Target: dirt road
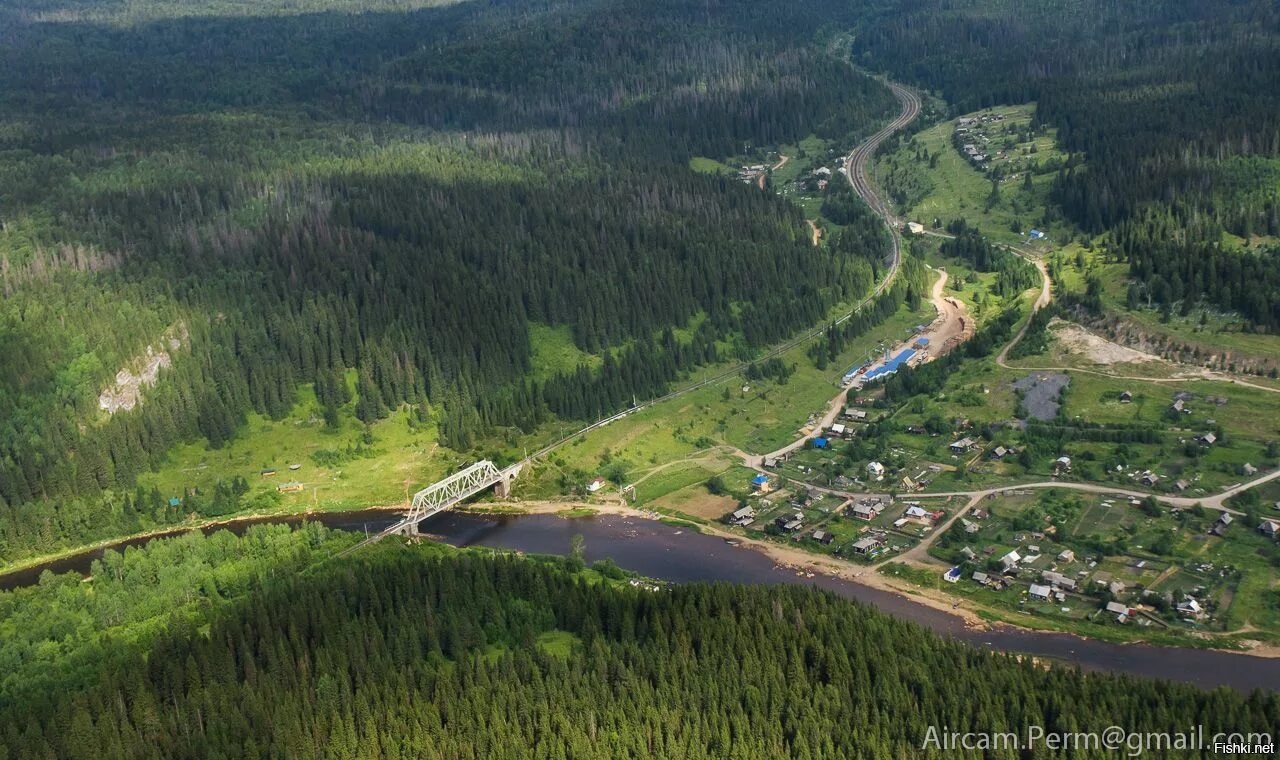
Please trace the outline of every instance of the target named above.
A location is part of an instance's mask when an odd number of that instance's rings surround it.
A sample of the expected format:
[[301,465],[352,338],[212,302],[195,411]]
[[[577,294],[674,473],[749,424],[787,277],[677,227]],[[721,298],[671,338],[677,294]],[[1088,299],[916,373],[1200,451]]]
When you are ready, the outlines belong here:
[[939,315],[920,336],[928,338],[931,353],[936,357],[944,354],[956,345],[972,336],[974,329],[974,321],[968,316],[965,304],[957,299],[945,295],[945,288],[950,276],[944,269],[939,269],[940,277],[934,284],[931,293],[931,300]]

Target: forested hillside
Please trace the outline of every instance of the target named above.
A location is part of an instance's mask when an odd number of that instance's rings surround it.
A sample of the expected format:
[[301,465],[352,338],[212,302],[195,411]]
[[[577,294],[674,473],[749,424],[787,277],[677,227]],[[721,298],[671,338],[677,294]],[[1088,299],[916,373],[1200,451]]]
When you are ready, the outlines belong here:
[[[1054,181],[1052,198],[1080,228],[1091,234],[1111,232],[1109,253],[1128,264],[1141,298],[1169,305],[1202,299],[1219,308],[1237,311],[1257,329],[1274,332],[1280,319],[1280,123],[1280,9],[1268,0],[1215,3],[1173,0],[1144,4],[1049,0],[1013,4],[988,0],[961,0],[939,12],[934,3],[911,2],[879,15],[855,43],[858,60],[942,93],[957,114],[1001,103],[1037,102],[1036,123],[1055,126],[1061,147],[1073,155]],[[1246,239],[1263,237],[1260,251],[1222,250],[1224,233]]]
[[[590,419],[661,392],[682,373],[712,360],[745,358],[868,291],[885,252],[883,235],[867,225],[846,232],[839,247],[813,247],[799,210],[751,187],[689,172],[687,160],[817,134],[850,143],[879,125],[895,103],[886,89],[830,50],[821,28],[853,17],[820,0],[798,4],[539,0],[427,7],[430,3],[385,4],[364,13],[316,4],[31,2],[5,2],[0,52],[0,353],[0,548],[43,546],[173,517],[130,496],[71,513],[60,505],[132,488],[139,473],[163,466],[174,444],[203,438],[216,448],[237,435],[249,411],[277,420],[290,411],[302,383],[314,383],[326,417],[354,397],[357,417],[369,423],[406,404],[450,446],[464,451],[496,428],[531,432],[549,418]],[[564,365],[536,380],[530,373],[534,325],[567,326],[577,350],[603,358],[592,368]],[[104,401],[117,384],[127,404]],[[147,381],[119,383],[122,370]]]
[[[38,690],[0,708],[0,743],[12,757],[622,757],[917,757],[931,725],[951,731],[1017,732],[1036,725],[1054,733],[1118,724],[1135,733],[1181,731],[1198,724],[1213,732],[1262,730],[1280,721],[1276,694],[1240,694],[1042,666],[974,649],[833,595],[802,587],[680,586],[656,589],[626,585],[614,567],[577,572],[573,562],[538,562],[517,557],[448,554],[390,545],[306,572],[260,576],[252,592],[201,617],[179,616],[145,656],[126,645],[86,688]],[[239,539],[181,543],[197,579],[207,555],[238,557],[245,567],[290,543],[279,530]],[[35,606],[55,600],[69,621],[76,619],[84,584],[51,582],[0,603],[27,618],[42,619]],[[145,573],[152,564],[140,557],[126,563],[114,559],[103,571]],[[1037,757],[1105,756],[1064,750],[1060,755],[1042,747]],[[227,587],[228,575],[207,579],[205,588]],[[299,549],[324,537],[297,534]],[[160,547],[165,563],[181,556]]]

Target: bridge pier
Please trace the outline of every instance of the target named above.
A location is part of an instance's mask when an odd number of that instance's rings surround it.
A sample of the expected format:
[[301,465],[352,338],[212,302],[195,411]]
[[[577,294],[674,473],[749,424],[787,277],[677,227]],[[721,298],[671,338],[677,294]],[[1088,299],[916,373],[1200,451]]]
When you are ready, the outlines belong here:
[[501,498],[509,498],[514,482],[522,470],[523,464],[516,464],[501,472],[500,477],[494,488],[495,494]]

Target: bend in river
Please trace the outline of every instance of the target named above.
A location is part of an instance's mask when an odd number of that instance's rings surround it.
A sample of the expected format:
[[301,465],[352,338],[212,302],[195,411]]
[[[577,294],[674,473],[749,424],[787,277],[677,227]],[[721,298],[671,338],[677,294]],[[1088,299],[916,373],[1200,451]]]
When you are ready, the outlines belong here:
[[[1241,690],[1280,688],[1280,660],[1227,652],[1134,644],[1122,645],[1081,638],[1070,634],[1037,632],[1009,627],[987,630],[970,630],[959,617],[887,591],[819,574],[809,578],[778,566],[763,553],[726,543],[723,539],[645,519],[611,516],[568,519],[554,515],[502,516],[471,513],[443,513],[424,522],[422,531],[458,547],[486,547],[540,554],[568,554],[573,535],[582,534],[587,562],[610,558],[621,567],[653,578],[675,582],[716,582],[811,585],[867,604],[980,648],[1030,655],[1076,665],[1086,670],[1107,671],[1188,682],[1207,688],[1224,685]],[[254,524],[318,522],[335,529],[373,533],[400,519],[393,513],[362,511],[246,520],[204,528],[206,534],[225,529],[240,534]],[[0,576],[0,591],[35,584],[43,571],[88,573],[93,562],[109,549],[118,550],[182,531],[134,539]]]

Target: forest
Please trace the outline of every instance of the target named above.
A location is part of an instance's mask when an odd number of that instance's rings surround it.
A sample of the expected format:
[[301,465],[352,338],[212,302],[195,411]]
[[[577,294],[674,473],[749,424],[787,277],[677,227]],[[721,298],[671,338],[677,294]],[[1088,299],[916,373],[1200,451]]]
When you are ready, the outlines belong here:
[[992,245],[977,228],[970,227],[962,220],[955,220],[947,225],[947,230],[953,237],[944,241],[938,251],[944,256],[961,259],[978,272],[989,272],[998,274],[992,288],[993,292],[1003,298],[1015,297],[1039,283],[1039,276],[1034,266],[1021,257],[1005,249]]
[[[39,684],[0,691],[0,745],[10,758],[223,757],[899,757],[944,756],[919,750],[930,724],[962,731],[1021,731],[1030,724],[1061,732],[1114,723],[1132,731],[1176,731],[1201,723],[1207,732],[1255,730],[1280,723],[1280,699],[1273,693],[1206,692],[1189,686],[1040,665],[955,642],[867,607],[809,587],[711,584],[636,587],[609,564],[584,568],[578,559],[549,560],[387,543],[346,559],[259,573],[292,547],[304,561],[328,540],[321,528],[296,531],[275,527],[246,535],[174,540],[106,559],[91,584],[47,577],[38,587],[0,595],[0,607],[45,629],[105,610],[116,610],[106,641],[91,643],[70,636],[64,658],[44,652],[50,676]],[[162,629],[134,640],[109,634],[152,617],[166,592],[144,590],[142,604],[120,600],[118,575],[137,581],[158,568],[204,582],[190,593],[213,603],[183,606]],[[208,572],[207,563],[233,559],[242,572]],[[1045,752],[1036,757],[1103,757],[1103,752]],[[89,586],[100,584],[108,603],[93,602]]]
[[[1237,311],[1256,329],[1272,333],[1280,323],[1280,261],[1276,241],[1280,227],[1280,7],[1264,0],[1212,4],[1182,0],[1135,4],[1086,0],[1077,4],[1043,0],[1018,4],[1017,13],[992,13],[1003,4],[982,0],[962,0],[940,9],[927,2],[901,3],[881,10],[855,42],[855,57],[868,66],[885,68],[901,79],[940,92],[956,115],[998,104],[1036,102],[1035,124],[1056,127],[1060,147],[1071,155],[1054,180],[1051,198],[1082,231],[1107,235],[1109,254],[1129,263],[1140,300],[1171,307],[1181,301],[1186,309],[1201,301],[1223,310]],[[1240,246],[1225,246],[1224,235],[1243,239]]]
[[[1253,330],[1280,325],[1280,256],[1274,249],[1280,105],[1274,65],[1280,14],[1264,0],[1240,0],[1218,10],[1185,0],[1162,0],[1153,6],[1038,0],[1011,14],[994,0],[841,2],[560,0],[431,1],[319,2],[12,0],[0,5],[0,526],[0,562],[240,507],[243,488],[230,480],[178,495],[197,511],[165,504],[173,495],[136,489],[140,475],[167,467],[175,447],[201,440],[215,450],[240,437],[251,414],[281,421],[310,384],[328,421],[347,403],[366,424],[403,409],[453,451],[475,451],[496,438],[532,440],[554,423],[591,420],[659,395],[704,364],[752,361],[765,347],[832,318],[835,306],[860,301],[883,274],[887,240],[880,224],[841,182],[831,182],[820,208],[826,239],[813,247],[801,209],[770,193],[687,168],[692,156],[742,157],[815,135],[843,149],[878,129],[897,107],[872,70],[942,96],[955,114],[996,103],[1038,102],[1034,126],[1052,125],[1070,156],[1054,181],[1053,199],[1081,230],[1104,234],[1105,255],[1130,264],[1132,303],[1187,308],[1197,299],[1244,315]],[[855,339],[923,296],[923,271],[907,259],[898,285],[808,350],[822,369]],[[1018,291],[1030,274],[1022,262],[987,248],[975,231],[954,252],[998,273],[1001,292]],[[564,328],[577,358],[536,374],[533,329]],[[134,383],[129,405],[113,407],[115,386],[152,368],[152,381]],[[1247,250],[1220,244],[1227,235],[1262,237]]]
[[[301,1],[249,11],[213,2],[199,18],[189,5],[158,2],[121,4],[24,1],[4,4],[0,53],[0,354],[0,557],[139,528],[139,514],[165,521],[180,516],[131,492],[139,474],[162,467],[174,445],[204,439],[215,449],[238,436],[250,411],[276,420],[289,413],[301,384],[313,383],[327,418],[354,397],[358,419],[371,423],[406,405],[450,447],[466,451],[500,429],[529,434],[551,419],[591,420],[659,394],[699,364],[745,360],[869,292],[886,251],[879,224],[849,220],[838,246],[812,246],[800,210],[767,193],[688,170],[691,155],[727,155],[812,134],[851,143],[878,127],[896,105],[885,87],[827,49],[823,27],[850,14],[830,2],[709,4],[672,0],[644,7],[618,0],[397,5],[358,15]],[[567,326],[576,349],[601,360],[531,375],[533,325]],[[140,373],[162,351],[157,379],[135,388],[131,407],[103,409],[120,372]]]

